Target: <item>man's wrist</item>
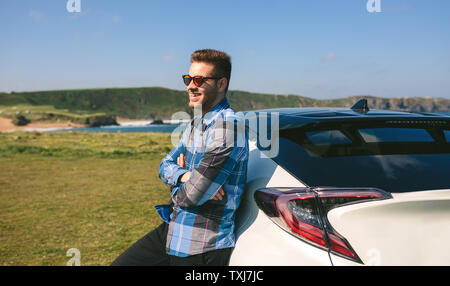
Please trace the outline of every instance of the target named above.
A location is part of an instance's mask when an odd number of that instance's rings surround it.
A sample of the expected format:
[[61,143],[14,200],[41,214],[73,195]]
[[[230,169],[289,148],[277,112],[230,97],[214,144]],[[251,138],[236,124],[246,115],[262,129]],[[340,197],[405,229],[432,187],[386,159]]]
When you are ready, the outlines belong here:
[[180,168],[173,176],[173,183],[176,185],[180,183],[180,180],[183,174],[187,172],[187,170],[183,169]]
[[186,182],[189,179],[191,172],[189,171],[185,172],[184,174],[180,175],[178,179],[178,183],[182,183]]

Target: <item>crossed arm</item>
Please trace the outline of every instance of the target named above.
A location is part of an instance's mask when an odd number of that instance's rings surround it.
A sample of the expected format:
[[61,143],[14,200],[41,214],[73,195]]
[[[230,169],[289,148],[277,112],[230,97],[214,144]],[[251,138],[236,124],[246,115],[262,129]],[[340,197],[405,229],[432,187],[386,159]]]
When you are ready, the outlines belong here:
[[172,200],[176,205],[184,207],[192,207],[199,206],[210,200],[222,200],[226,193],[223,187],[231,174],[243,158],[245,148],[236,144],[236,125],[229,121],[221,120],[215,123],[215,128],[210,128],[210,132],[205,143],[206,149],[203,154],[203,156],[197,167],[189,171],[185,169],[185,159],[187,136],[188,132],[185,133],[177,146],[162,160],[159,173],[161,180],[172,189],[171,194]]
[[[225,192],[222,187],[221,187],[212,199],[213,200],[222,200],[225,193]],[[185,169],[185,158],[184,154],[180,154],[178,158],[177,159],[177,163],[181,168]],[[186,182],[189,178],[191,176],[191,172],[189,171],[179,177],[178,181],[182,183]]]

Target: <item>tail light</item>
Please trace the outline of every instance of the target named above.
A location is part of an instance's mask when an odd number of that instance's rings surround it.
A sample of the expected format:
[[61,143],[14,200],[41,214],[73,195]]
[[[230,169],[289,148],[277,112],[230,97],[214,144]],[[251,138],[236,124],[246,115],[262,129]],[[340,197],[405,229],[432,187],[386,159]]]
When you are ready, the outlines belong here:
[[275,189],[261,189],[255,192],[255,199],[258,206],[267,215],[277,224],[288,232],[310,244],[340,256],[354,261],[362,264],[362,262],[345,238],[338,234],[331,226],[327,218],[327,214],[331,209],[342,206],[362,202],[387,199],[392,198],[390,194],[384,191],[373,188],[302,188],[296,189],[279,188]]

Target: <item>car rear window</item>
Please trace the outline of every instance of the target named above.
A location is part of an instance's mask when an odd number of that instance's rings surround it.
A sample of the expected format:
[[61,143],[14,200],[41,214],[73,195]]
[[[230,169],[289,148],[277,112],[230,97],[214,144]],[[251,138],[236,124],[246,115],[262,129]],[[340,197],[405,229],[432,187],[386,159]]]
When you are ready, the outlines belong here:
[[360,187],[375,187],[394,193],[436,189],[450,189],[450,130],[448,122],[441,125],[437,124],[422,124],[418,126],[366,122],[360,123],[335,123],[331,126],[323,125],[280,130],[279,150],[278,155],[273,159],[290,173],[309,186]]
[[450,130],[445,130],[444,133],[445,139],[446,137],[446,142],[450,142]]
[[413,128],[371,128],[369,129],[360,129],[358,130],[365,142],[432,142],[434,141],[432,137],[425,129]]
[[341,131],[337,130],[327,130],[323,131],[316,131],[306,132],[306,134],[308,138],[313,144],[318,145],[342,144],[347,144],[351,143],[351,140],[342,133]]

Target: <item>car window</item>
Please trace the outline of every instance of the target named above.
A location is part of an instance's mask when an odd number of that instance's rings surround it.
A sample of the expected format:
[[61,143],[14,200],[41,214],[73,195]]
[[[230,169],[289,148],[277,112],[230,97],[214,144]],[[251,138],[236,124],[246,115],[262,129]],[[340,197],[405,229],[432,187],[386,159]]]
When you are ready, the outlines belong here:
[[369,129],[358,129],[359,132],[366,142],[433,142],[434,140],[430,135],[425,129],[409,128],[371,128]]
[[306,135],[311,142],[316,145],[320,145],[341,144],[348,144],[352,143],[350,139],[344,135],[341,131],[337,130],[326,130],[322,131],[316,131],[306,132]]
[[[450,142],[450,131],[435,127],[429,128],[402,128],[359,126],[346,125],[347,127],[324,130],[313,130],[304,127],[280,130],[279,149],[277,156],[272,159],[281,166],[308,186],[361,187],[375,187],[394,193],[438,189],[450,189]],[[447,140],[443,141],[442,132]]]

